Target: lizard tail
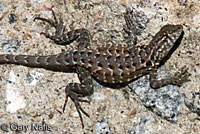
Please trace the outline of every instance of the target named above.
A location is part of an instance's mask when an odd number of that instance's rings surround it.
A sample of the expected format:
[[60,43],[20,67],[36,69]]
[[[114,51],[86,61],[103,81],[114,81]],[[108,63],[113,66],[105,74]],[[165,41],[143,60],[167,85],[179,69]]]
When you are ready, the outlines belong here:
[[[70,52],[65,52],[55,55],[43,56],[39,56],[21,55],[12,55],[10,54],[0,55],[0,64],[10,64],[21,65],[29,67],[38,68],[44,68],[49,70],[58,71],[73,72],[73,70],[74,64],[71,62],[69,62],[70,56]],[[67,57],[67,61],[66,59]]]

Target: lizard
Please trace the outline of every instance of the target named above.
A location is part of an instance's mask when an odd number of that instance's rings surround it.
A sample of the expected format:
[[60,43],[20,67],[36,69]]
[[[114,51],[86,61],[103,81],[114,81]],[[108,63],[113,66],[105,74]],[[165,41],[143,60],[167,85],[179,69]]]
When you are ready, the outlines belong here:
[[67,45],[75,41],[78,41],[78,48],[68,51],[64,51],[54,55],[39,56],[27,55],[0,54],[0,64],[13,64],[36,68],[43,68],[54,71],[71,72],[76,72],[81,83],[70,83],[66,86],[65,91],[66,96],[63,111],[64,112],[68,98],[70,98],[74,103],[80,118],[83,129],[84,127],[82,113],[88,117],[90,115],[81,107],[80,102],[85,102],[89,103],[89,101],[81,98],[92,95],[94,91],[93,83],[92,79],[93,79],[106,86],[111,86],[116,85],[118,88],[126,86],[131,82],[146,74],[150,74],[150,86],[155,89],[165,86],[170,84],[180,86],[184,83],[190,81],[189,78],[190,74],[185,66],[180,69],[182,70],[173,76],[161,79],[157,79],[157,69],[166,62],[179,45],[184,35],[183,26],[181,25],[165,24],[155,35],[148,45],[137,46],[136,27],[132,18],[132,10],[129,7],[124,14],[125,24],[123,29],[125,32],[124,38],[126,39],[127,46],[123,46],[119,44],[111,44],[93,49],[90,48],[90,32],[84,28],[67,31],[65,29],[62,18],[57,19],[55,12],[51,8],[53,19],[48,19],[37,16],[34,19],[50,24],[56,30],[54,35],[47,32],[40,33],[44,35],[49,39],[52,40],[58,45]]

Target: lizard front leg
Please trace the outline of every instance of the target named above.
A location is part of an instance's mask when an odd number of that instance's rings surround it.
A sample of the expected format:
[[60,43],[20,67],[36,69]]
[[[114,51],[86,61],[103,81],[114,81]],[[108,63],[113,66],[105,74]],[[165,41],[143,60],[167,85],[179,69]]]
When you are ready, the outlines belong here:
[[51,9],[53,17],[53,19],[49,19],[43,18],[38,16],[33,19],[36,20],[40,20],[46,22],[51,25],[51,26],[55,28],[56,32],[55,31],[55,35],[51,35],[47,32],[42,32],[41,34],[45,35],[48,38],[52,40],[58,45],[66,45],[71,43],[76,40],[79,44],[83,45],[81,46],[87,48],[90,44],[90,37],[89,31],[83,28],[74,30],[67,32],[66,33],[65,26],[63,24],[63,20],[60,14],[59,21],[57,18],[53,9]]
[[80,67],[77,67],[76,70],[78,75],[79,81],[80,79],[80,84],[78,83],[71,83],[66,87],[65,91],[66,95],[66,99],[64,104],[63,111],[64,111],[69,96],[74,103],[80,118],[82,125],[83,129],[84,127],[83,119],[81,113],[81,112],[87,116],[88,118],[89,116],[82,108],[80,104],[80,102],[85,102],[90,103],[88,102],[90,101],[81,99],[83,97],[92,95],[94,91],[93,86],[92,78],[89,72],[89,71],[84,68]]
[[127,8],[125,13],[124,14],[124,19],[126,23],[126,25],[124,25],[123,32],[124,39],[125,39],[128,46],[128,48],[132,48],[135,47],[136,43],[137,44],[136,27],[136,23],[133,19],[132,11],[133,12],[130,8]]
[[185,66],[181,68],[181,72],[178,72],[174,74],[176,75],[169,77],[158,80],[157,77],[157,68],[153,69],[150,73],[150,85],[151,87],[156,89],[162,87],[163,87],[170,84],[173,85],[181,86],[184,83],[190,81],[188,78],[191,74],[188,72],[186,67]]

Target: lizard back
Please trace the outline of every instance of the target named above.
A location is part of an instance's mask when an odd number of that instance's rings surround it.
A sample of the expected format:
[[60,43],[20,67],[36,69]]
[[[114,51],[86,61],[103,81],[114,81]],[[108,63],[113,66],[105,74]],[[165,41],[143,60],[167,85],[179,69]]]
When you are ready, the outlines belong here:
[[150,58],[150,54],[152,50],[148,49],[147,50],[143,49],[135,49],[134,51],[130,51],[127,47],[123,47],[119,45],[106,45],[108,46],[100,47],[99,48],[92,50],[93,49],[73,50],[68,54],[65,54],[64,58],[64,62],[65,60],[67,66],[80,66],[88,69],[92,76],[101,81],[107,83],[126,83],[146,73],[146,71],[151,69],[153,64]]
[[128,46],[123,47],[120,45],[109,45],[102,47],[100,47],[94,50],[89,49],[81,50],[77,50],[73,51],[71,55],[67,59],[73,58],[68,63],[76,64],[83,67],[88,69],[92,76],[98,80],[107,83],[114,83],[118,84],[123,83],[127,83],[147,73],[155,67],[159,66],[164,59],[174,51],[173,47],[175,50],[180,43],[176,43],[181,37],[183,33],[183,27],[180,25],[165,25],[154,37],[152,41],[151,41],[149,45],[143,46],[138,47],[134,46],[131,49],[126,47]]
[[152,41],[151,41],[149,45],[137,47],[133,45],[132,49],[118,45],[112,44],[114,45],[108,45],[94,49],[87,49],[89,48],[81,49],[76,49],[69,51],[65,51],[61,53],[56,55],[42,56],[16,55],[0,55],[0,64],[15,64],[27,66],[32,67],[43,68],[51,70],[63,71],[68,72],[77,66],[80,66],[88,69],[92,76],[98,80],[107,83],[126,83],[131,81],[149,72],[150,70],[159,65],[162,60],[169,54],[173,47],[175,47],[175,42],[179,39],[181,34],[183,33],[183,29],[181,25],[165,25],[154,37]]

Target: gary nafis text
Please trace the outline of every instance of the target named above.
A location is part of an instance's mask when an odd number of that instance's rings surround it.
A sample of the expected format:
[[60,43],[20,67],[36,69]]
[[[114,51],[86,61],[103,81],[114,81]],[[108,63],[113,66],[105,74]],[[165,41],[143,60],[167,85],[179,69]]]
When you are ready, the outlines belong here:
[[24,125],[16,123],[6,124],[7,123],[3,123],[1,124],[0,125],[0,129],[4,131],[25,131],[23,132],[32,131],[51,131],[51,126],[50,126],[46,124],[31,123],[30,125]]

